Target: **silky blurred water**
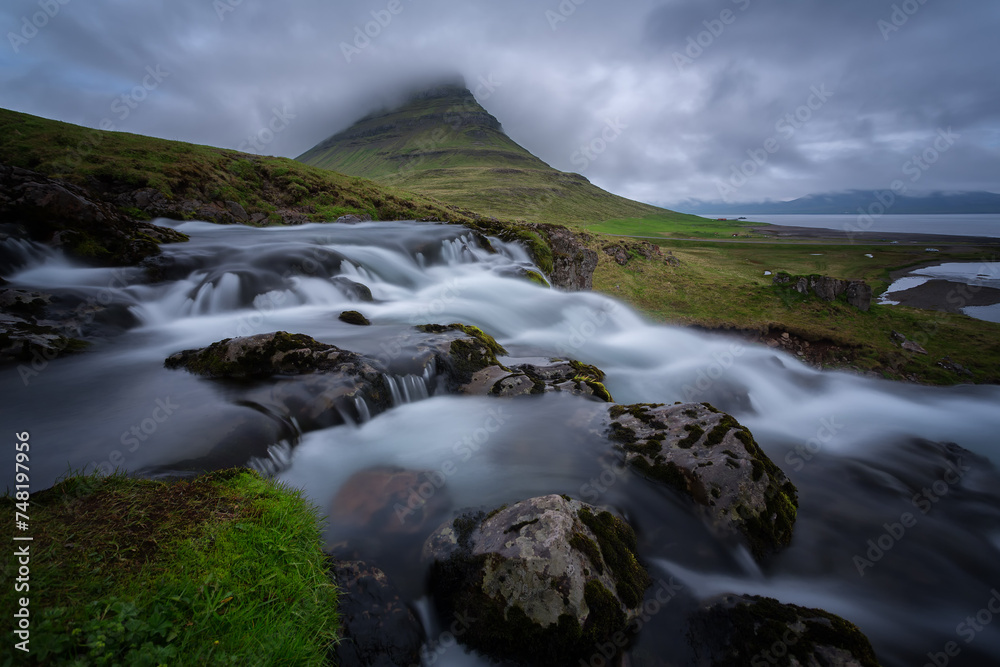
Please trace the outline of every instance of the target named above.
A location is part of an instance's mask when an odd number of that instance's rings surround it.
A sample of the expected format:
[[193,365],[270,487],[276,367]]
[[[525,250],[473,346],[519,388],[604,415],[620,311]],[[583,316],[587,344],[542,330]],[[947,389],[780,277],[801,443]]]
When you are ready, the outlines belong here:
[[[390,222],[267,229],[164,222],[192,236],[189,243],[165,246],[158,267],[161,282],[146,283],[141,270],[84,268],[38,246],[5,247],[14,267],[4,276],[14,288],[47,290],[83,301],[126,308],[131,320],[123,332],[101,338],[86,353],[0,372],[0,403],[6,428],[31,431],[33,489],[39,490],[70,470],[121,468],[145,475],[166,476],[247,463],[299,488],[325,513],[352,474],[380,465],[435,472],[445,482],[433,492],[442,517],[466,507],[490,507],[548,493],[562,493],[624,512],[639,534],[641,555],[656,577],[680,583],[685,591],[649,622],[633,649],[636,665],[650,652],[684,656],[684,637],[676,625],[698,601],[718,593],[755,593],[829,610],[853,620],[870,636],[884,665],[920,665],[951,640],[961,645],[963,665],[1000,657],[1000,623],[986,626],[967,644],[958,625],[983,608],[1000,581],[1000,479],[990,462],[999,454],[1000,387],[929,388],[813,370],[785,353],[725,337],[652,323],[609,296],[544,289],[521,276],[532,264],[524,249],[495,240],[489,245],[464,228],[426,223]],[[472,323],[492,335],[516,358],[561,357],[596,365],[607,373],[607,386],[617,402],[709,402],[737,417],[799,488],[801,505],[793,544],[759,568],[739,545],[722,542],[703,527],[683,499],[615,466],[605,439],[580,427],[601,404],[560,394],[512,399],[443,395],[429,378],[395,377],[398,406],[367,421],[361,409],[349,424],[304,433],[296,422],[246,401],[241,388],[162,367],[167,355],[230,337],[283,330],[390,360],[415,323]],[[408,533],[373,529],[359,536],[331,526],[326,533],[330,545],[353,541],[388,573],[425,618],[433,664],[486,664],[455,646],[442,651],[435,641],[442,626],[429,609],[420,546],[433,524]],[[874,560],[865,555],[908,512],[916,522]],[[338,321],[339,312],[361,310],[374,325],[360,328]],[[373,302],[359,301],[359,284],[369,288]],[[955,443],[963,449],[946,448],[929,441]]]

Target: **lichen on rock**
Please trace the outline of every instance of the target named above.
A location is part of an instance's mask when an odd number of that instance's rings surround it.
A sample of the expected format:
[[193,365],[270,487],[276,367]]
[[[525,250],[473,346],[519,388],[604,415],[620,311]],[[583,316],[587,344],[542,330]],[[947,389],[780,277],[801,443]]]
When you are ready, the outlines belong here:
[[477,619],[460,640],[493,657],[519,660],[534,664],[573,664],[580,654],[621,631],[639,614],[643,594],[650,580],[635,554],[636,540],[633,530],[617,516],[563,496],[551,495],[523,501],[490,513],[470,512],[442,525],[424,544],[424,557],[432,562],[431,586],[444,614],[456,613]]
[[607,434],[622,454],[627,464],[647,478],[663,483],[691,499],[715,530],[723,534],[736,534],[743,537],[755,558],[761,559],[790,542],[798,505],[796,488],[760,448],[749,431],[731,416],[720,412],[707,404],[681,404],[672,406],[652,405],[612,406],[608,412]]

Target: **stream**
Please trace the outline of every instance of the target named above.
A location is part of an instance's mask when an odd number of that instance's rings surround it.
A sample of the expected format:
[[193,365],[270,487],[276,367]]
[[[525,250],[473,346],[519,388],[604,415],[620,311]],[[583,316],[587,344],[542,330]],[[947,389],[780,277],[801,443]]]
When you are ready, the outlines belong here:
[[[622,512],[639,535],[639,551],[654,579],[680,591],[650,617],[631,648],[633,665],[652,655],[686,656],[681,622],[699,601],[720,593],[758,594],[842,615],[868,635],[883,665],[920,667],[952,641],[960,651],[949,664],[974,666],[1000,663],[1000,619],[986,608],[1000,584],[1000,477],[992,464],[1000,457],[1000,386],[925,387],[814,370],[786,353],[723,336],[653,323],[605,295],[542,288],[522,276],[533,264],[523,248],[493,239],[488,245],[462,226],[409,222],[310,225],[265,229],[160,220],[192,237],[188,243],[165,245],[155,267],[160,281],[150,283],[139,268],[85,268],[44,247],[10,240],[2,250],[12,263],[3,276],[13,288],[41,290],[101,304],[107,335],[84,353],[0,373],[3,423],[10,432],[31,431],[33,492],[50,485],[69,471],[122,469],[151,477],[168,477],[245,464],[298,488],[326,515],[343,484],[360,471],[383,465],[438,473],[433,500],[444,516],[466,507],[488,508],[557,492]],[[446,395],[432,377],[394,371],[394,408],[371,419],[362,405],[339,426],[305,433],[294,420],[240,397],[228,384],[164,368],[165,357],[226,338],[281,330],[305,334],[342,348],[392,361],[411,326],[430,322],[474,324],[495,337],[514,358],[564,357],[595,365],[607,374],[606,386],[617,403],[709,402],[744,423],[799,490],[800,507],[792,544],[759,567],[743,548],[718,541],[679,498],[601,457],[601,442],[568,428],[590,399],[559,393],[510,399]],[[489,661],[438,641],[448,621],[436,618],[426,590],[427,567],[419,558],[421,542],[436,525],[405,532],[388,525],[359,530],[331,524],[324,535],[331,547],[347,543],[380,566],[418,612],[428,636],[428,665],[487,665]],[[360,328],[337,320],[343,310],[360,310],[374,325]],[[12,471],[0,481],[13,487]]]

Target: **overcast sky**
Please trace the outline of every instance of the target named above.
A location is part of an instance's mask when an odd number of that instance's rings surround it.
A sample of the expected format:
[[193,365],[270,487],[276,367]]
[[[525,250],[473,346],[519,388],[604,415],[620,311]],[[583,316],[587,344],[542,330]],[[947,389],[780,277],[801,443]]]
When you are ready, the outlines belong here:
[[280,3],[261,0],[4,0],[0,13],[0,106],[69,122],[270,154],[294,157],[417,81],[457,70],[514,140],[559,170],[581,172],[602,188],[639,200],[670,205],[689,198],[736,201],[790,199],[816,192],[886,188],[899,179],[911,190],[1000,190],[1000,3],[995,0],[633,0],[504,0],[292,0]]

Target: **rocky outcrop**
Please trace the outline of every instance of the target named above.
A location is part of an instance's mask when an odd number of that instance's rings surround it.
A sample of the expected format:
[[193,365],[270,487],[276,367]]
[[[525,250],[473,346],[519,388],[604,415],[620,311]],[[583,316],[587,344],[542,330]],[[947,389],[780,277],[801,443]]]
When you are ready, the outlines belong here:
[[109,266],[133,265],[145,258],[159,254],[159,243],[182,241],[188,238],[181,233],[132,219],[114,207],[96,198],[83,188],[21,168],[0,165],[0,217],[8,226],[9,233],[60,248],[71,255],[94,264]]
[[680,261],[668,250],[665,254],[660,247],[647,241],[627,242],[610,244],[603,247],[603,252],[609,256],[620,266],[626,266],[634,258],[642,258],[648,261],[662,261],[671,266],[680,266]]
[[576,233],[563,226],[545,224],[532,224],[526,226],[536,231],[544,237],[551,252],[552,267],[548,274],[553,286],[570,291],[588,291],[592,289],[594,272],[597,266],[598,258],[596,251],[587,248]]
[[863,311],[868,311],[871,304],[872,292],[871,287],[862,281],[847,281],[825,276],[816,275],[804,276],[794,276],[784,272],[779,272],[772,278],[772,284],[790,287],[802,295],[812,294],[825,301],[833,301],[844,294],[847,303]]
[[824,611],[781,603],[771,598],[731,595],[706,602],[690,619],[688,637],[696,658],[695,665],[707,667],[738,665],[797,665],[801,667],[878,667],[879,663],[869,641],[857,627],[844,619]]
[[653,405],[611,406],[608,413],[608,436],[616,442],[628,465],[646,477],[665,484],[693,500],[699,511],[716,531],[724,535],[741,535],[755,557],[761,559],[790,542],[798,504],[796,489],[783,473],[761,450],[748,430],[731,417],[706,404],[682,404],[673,406]]
[[338,610],[340,619],[339,640],[332,651],[335,663],[343,667],[404,667],[420,664],[420,650],[423,639],[422,627],[412,612],[403,602],[399,593],[380,569],[362,561],[330,561],[331,577],[339,589]]
[[575,664],[581,653],[621,632],[640,611],[643,595],[650,579],[636,557],[636,538],[631,528],[618,517],[567,497],[552,495],[527,500],[486,513],[469,513],[441,526],[424,544],[424,557],[432,562],[431,586],[443,614],[457,614],[473,620],[459,640],[493,657],[510,658],[537,665]]

